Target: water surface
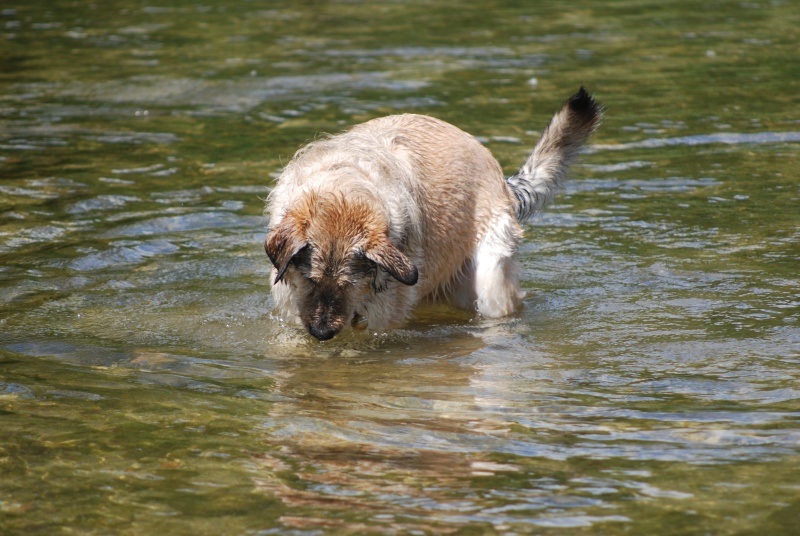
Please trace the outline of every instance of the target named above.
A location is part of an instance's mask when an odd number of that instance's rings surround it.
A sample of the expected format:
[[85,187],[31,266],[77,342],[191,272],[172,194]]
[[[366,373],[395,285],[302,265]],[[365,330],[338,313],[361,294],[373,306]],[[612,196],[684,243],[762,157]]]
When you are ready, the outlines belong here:
[[[77,3],[11,3],[0,10],[0,489],[0,532],[7,534],[349,534],[795,534],[800,523],[800,212],[797,29],[800,14],[791,2],[494,2],[268,2]],[[348,333],[322,344],[271,316],[262,203],[282,165],[304,141],[377,116],[403,112],[425,113],[450,121],[486,142],[510,174],[522,162],[548,118],[582,82],[608,107],[607,119],[556,205],[529,223],[521,250],[526,308],[512,319],[486,320],[444,308],[423,309],[399,331]]]

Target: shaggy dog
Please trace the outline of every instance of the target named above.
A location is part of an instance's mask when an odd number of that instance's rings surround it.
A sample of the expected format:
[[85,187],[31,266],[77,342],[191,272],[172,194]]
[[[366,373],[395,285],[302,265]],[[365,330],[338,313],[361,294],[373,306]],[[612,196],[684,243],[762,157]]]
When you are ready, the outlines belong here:
[[550,121],[523,167],[514,175],[505,179],[499,163],[477,139],[446,122],[419,114],[394,115],[365,122],[341,134],[316,141],[299,150],[282,173],[267,202],[270,225],[264,248],[272,263],[273,293],[279,314],[284,319],[301,323],[311,335],[321,340],[330,339],[350,324],[366,324],[373,330],[400,325],[421,300],[437,300],[490,317],[503,317],[522,306],[516,255],[522,232],[521,223],[552,199],[585,141],[599,125],[603,110],[582,86]]

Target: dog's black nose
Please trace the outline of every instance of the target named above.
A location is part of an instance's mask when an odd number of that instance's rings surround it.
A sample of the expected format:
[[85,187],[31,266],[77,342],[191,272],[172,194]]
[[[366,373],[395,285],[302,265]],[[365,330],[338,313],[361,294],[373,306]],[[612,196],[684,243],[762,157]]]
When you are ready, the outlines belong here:
[[331,339],[336,335],[337,331],[334,329],[327,326],[317,326],[310,325],[308,328],[309,333],[318,339],[322,341]]

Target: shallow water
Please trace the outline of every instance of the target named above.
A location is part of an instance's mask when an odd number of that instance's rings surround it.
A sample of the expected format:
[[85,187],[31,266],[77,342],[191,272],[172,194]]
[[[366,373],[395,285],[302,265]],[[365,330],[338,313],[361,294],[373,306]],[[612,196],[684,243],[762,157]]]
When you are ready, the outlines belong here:
[[[800,521],[800,185],[796,172],[800,146],[796,37],[800,14],[791,2],[628,3],[556,2],[445,3],[275,2],[76,3],[57,1],[39,5],[13,2],[0,11],[0,532],[6,534],[319,534],[323,533],[796,534]],[[521,163],[548,117],[583,82],[609,108],[605,122],[557,204],[529,224],[521,252],[526,308],[513,318],[489,321],[444,308],[421,310],[403,330],[350,332],[322,345],[272,317],[261,203],[281,166],[305,140],[396,111],[426,113],[451,121],[485,141],[510,173]]]

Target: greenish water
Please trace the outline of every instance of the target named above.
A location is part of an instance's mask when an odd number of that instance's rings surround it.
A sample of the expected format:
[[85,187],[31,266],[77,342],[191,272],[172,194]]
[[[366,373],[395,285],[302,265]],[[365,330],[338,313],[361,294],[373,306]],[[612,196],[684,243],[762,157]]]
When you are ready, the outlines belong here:
[[[797,4],[789,1],[715,2],[321,2],[12,2],[0,8],[0,532],[4,534],[798,534],[800,518],[800,101]],[[421,311],[406,328],[384,333],[350,333],[322,345],[271,317],[261,200],[290,154],[312,137],[388,113],[419,112],[445,119],[483,139],[511,174],[523,160],[547,119],[582,82],[608,107],[607,119],[557,205],[530,223],[521,252],[526,309],[514,318],[489,322],[445,309]]]

